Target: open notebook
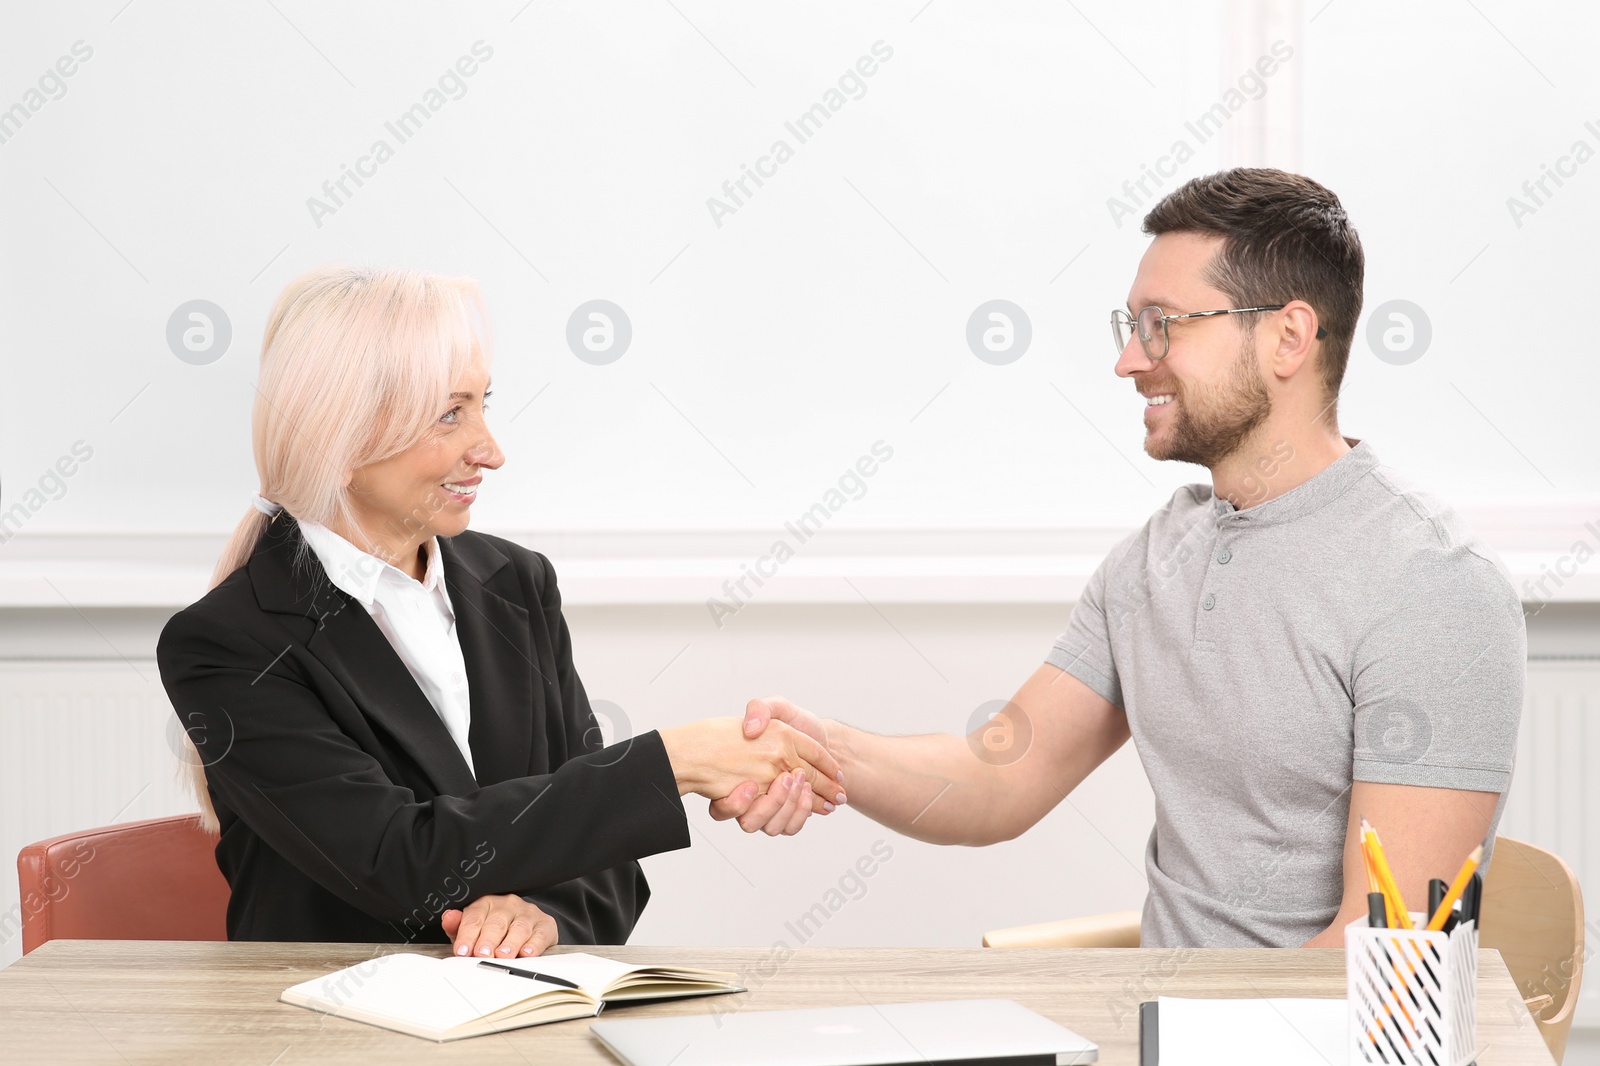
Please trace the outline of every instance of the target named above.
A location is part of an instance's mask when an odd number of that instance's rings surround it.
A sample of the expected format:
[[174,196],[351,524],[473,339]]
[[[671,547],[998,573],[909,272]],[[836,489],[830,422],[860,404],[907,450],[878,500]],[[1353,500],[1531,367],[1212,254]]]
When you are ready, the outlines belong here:
[[[582,952],[538,957],[488,960],[455,956],[440,958],[417,953],[402,952],[377,957],[284,990],[281,1001],[439,1042],[598,1014],[604,1004],[623,1001],[694,996],[743,991],[734,973],[672,966],[635,966]],[[558,979],[548,982],[531,974]]]

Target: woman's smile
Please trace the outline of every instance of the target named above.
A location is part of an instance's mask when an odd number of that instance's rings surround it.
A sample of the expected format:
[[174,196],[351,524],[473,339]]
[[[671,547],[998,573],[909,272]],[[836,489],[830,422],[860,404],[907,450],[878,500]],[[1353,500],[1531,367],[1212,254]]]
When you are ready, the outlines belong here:
[[456,502],[465,505],[470,504],[475,497],[478,485],[482,480],[481,475],[456,481],[443,483],[440,487],[444,489],[448,496]]

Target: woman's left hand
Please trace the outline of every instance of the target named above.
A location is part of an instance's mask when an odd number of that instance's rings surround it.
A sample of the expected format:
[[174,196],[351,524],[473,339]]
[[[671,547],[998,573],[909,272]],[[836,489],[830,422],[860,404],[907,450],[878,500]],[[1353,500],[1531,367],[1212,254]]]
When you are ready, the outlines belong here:
[[555,921],[538,907],[517,895],[485,895],[473,901],[464,909],[446,909],[441,916],[443,931],[452,939],[454,954],[488,957],[538,956],[558,942],[558,931]]

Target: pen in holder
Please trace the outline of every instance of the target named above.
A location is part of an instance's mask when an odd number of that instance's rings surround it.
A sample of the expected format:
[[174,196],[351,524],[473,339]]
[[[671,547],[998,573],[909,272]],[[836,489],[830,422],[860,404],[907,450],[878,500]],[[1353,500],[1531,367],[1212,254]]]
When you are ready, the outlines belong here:
[[1392,1066],[1467,1066],[1474,1061],[1478,934],[1476,921],[1459,921],[1450,933],[1425,931],[1427,916],[1412,914],[1416,930],[1373,928],[1364,919],[1351,922],[1345,929],[1350,1062],[1388,1064]]

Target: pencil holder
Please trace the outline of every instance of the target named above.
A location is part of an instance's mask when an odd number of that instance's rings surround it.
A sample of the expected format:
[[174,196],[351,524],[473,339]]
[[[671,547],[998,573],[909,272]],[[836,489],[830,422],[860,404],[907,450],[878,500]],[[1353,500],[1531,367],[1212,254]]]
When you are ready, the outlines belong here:
[[1424,930],[1426,915],[1412,914],[1415,930],[1372,928],[1360,919],[1345,928],[1350,1063],[1378,1063],[1393,1066],[1467,1066],[1474,1061],[1476,1008],[1478,931],[1476,921],[1459,922],[1449,934]]

